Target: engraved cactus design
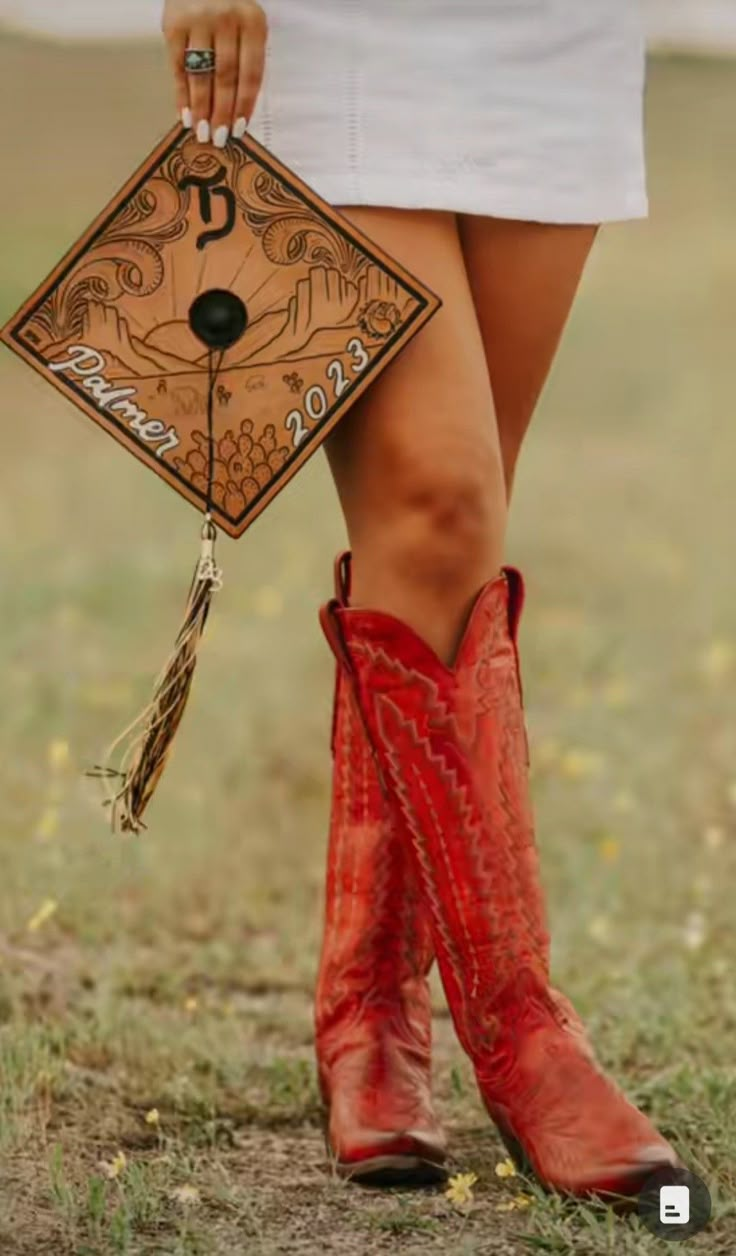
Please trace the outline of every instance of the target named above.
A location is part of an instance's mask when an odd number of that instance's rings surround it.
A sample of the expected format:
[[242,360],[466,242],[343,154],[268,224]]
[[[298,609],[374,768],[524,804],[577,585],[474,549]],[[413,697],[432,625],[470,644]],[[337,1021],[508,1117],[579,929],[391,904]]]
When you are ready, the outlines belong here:
[[299,393],[303,387],[304,382],[297,372],[295,371],[288,374],[284,374],[282,378],[283,382],[287,385],[292,393]]
[[[212,501],[232,518],[238,518],[246,508],[284,465],[289,455],[289,447],[277,445],[275,424],[266,424],[258,440],[254,439],[252,420],[245,418],[236,432],[229,428],[214,444],[213,476]],[[208,441],[206,433],[196,430],[191,434],[196,448],[190,450],[186,457],[174,459],[177,470],[202,494],[207,495]]]

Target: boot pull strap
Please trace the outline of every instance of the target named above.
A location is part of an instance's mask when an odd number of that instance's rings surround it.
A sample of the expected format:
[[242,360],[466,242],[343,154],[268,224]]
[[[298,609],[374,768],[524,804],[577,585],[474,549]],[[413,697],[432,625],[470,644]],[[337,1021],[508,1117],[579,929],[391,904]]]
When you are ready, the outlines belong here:
[[[342,605],[347,605],[349,601],[351,585],[351,553],[348,549],[338,554],[334,561],[334,596]],[[340,688],[344,683],[341,661],[336,660],[336,667],[330,742],[331,754],[335,756],[337,728],[341,698]]]
[[337,612],[343,607],[338,598],[333,598],[320,607],[319,614],[320,624],[339,666],[345,669],[352,675],[354,671],[353,663],[343,637],[338,621]]
[[509,629],[515,648],[517,644],[519,623],[525,599],[525,586],[521,572],[516,568],[507,566],[503,568],[509,589],[508,611]]
[[506,576],[508,588],[508,615],[509,633],[514,651],[517,682],[521,707],[527,767],[530,763],[530,755],[529,740],[524,707],[523,687],[518,646],[518,629],[525,598],[525,586],[521,572],[516,568],[508,566],[503,569]]
[[336,557],[334,564],[334,596],[340,603],[347,604],[349,600],[351,589],[351,554],[350,550],[345,550]]
[[[320,624],[335,657],[336,665],[335,684],[330,741],[331,753],[335,755],[337,727],[341,697],[340,688],[345,682],[344,670],[352,671],[352,665],[337,622],[335,611],[341,607],[342,603],[338,596],[321,606],[319,613]],[[336,584],[340,577],[339,567],[343,556],[341,555],[335,562]]]
[[[340,675],[340,683],[348,683],[352,685],[356,708],[363,727],[367,744],[373,759],[379,784],[384,797],[389,797],[380,761],[365,714],[358,690],[358,678],[355,665],[344,639],[338,613],[342,608],[339,599],[333,598],[321,607],[319,613],[320,623],[326,638],[336,658]],[[335,705],[335,714],[333,718],[333,739],[335,730],[337,705]]]

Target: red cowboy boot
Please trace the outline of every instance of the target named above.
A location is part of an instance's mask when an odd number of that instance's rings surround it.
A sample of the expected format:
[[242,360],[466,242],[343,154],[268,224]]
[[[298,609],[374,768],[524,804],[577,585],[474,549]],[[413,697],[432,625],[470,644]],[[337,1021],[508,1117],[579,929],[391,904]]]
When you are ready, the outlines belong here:
[[[431,1009],[427,978],[434,957],[428,918],[421,903],[408,852],[391,819],[367,739],[349,684],[338,664],[333,717],[333,793],[328,853],[324,935],[317,986],[315,1014],[318,1073],[322,1098],[328,1110],[327,1142],[340,1174],[373,1182],[424,1182],[444,1180],[445,1137],[433,1113],[430,1093]],[[347,605],[349,593],[349,555],[341,555],[336,564],[336,589],[339,605]]]
[[598,1067],[583,1026],[568,1000],[549,985],[549,942],[539,878],[528,779],[528,754],[516,638],[525,589],[520,572],[506,567],[477,597],[453,667],[446,666],[410,628],[389,614],[328,603],[320,617],[331,647],[347,667],[383,780],[430,912],[435,950],[458,1037],[473,1062],[482,1099],[512,1155],[547,1187],[574,1194],[634,1194],[655,1169],[680,1163],[670,1145]]

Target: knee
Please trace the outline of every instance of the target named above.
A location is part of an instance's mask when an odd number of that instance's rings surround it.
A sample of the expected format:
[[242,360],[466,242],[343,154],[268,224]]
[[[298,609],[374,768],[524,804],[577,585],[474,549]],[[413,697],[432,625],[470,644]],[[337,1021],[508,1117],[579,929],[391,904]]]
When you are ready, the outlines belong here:
[[451,593],[454,588],[466,590],[467,585],[486,578],[493,554],[497,551],[499,528],[505,507],[501,459],[480,455],[472,463],[437,465],[429,469],[416,464],[402,482],[402,488],[387,511],[385,518],[388,560],[399,578],[407,584],[434,588],[439,592]]

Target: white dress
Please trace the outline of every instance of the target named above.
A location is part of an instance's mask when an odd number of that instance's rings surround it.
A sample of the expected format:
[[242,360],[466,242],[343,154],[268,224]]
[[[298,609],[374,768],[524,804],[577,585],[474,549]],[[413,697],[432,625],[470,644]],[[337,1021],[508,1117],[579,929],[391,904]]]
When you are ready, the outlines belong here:
[[646,217],[647,205],[643,134],[645,39],[640,0],[261,0],[269,23],[264,81],[249,127],[251,133],[333,205],[366,204],[430,208],[548,222],[595,222]]

